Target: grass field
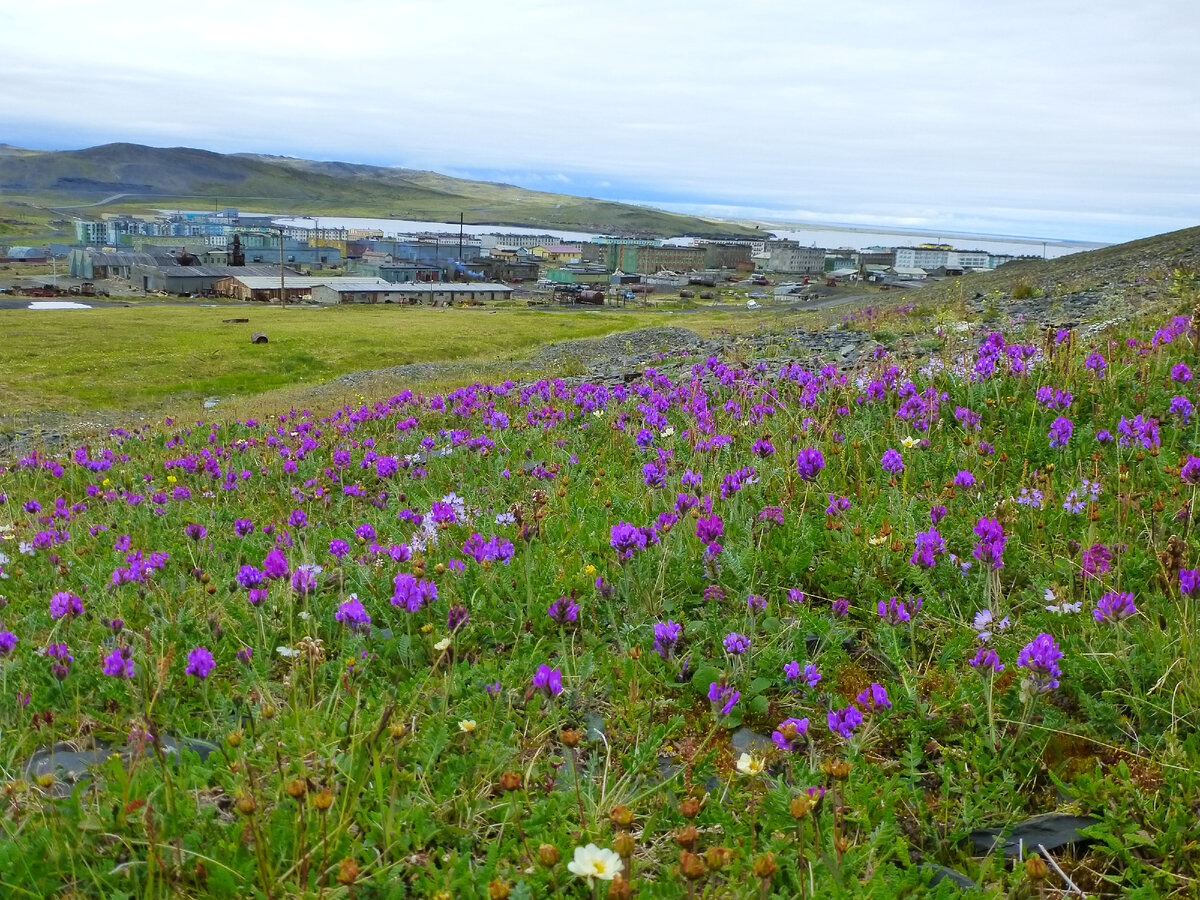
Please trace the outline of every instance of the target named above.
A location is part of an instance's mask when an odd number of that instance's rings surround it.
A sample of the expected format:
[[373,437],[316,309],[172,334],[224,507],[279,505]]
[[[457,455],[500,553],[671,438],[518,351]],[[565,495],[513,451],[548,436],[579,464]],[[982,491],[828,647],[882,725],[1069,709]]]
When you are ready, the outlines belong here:
[[[735,310],[705,310],[676,315],[645,311],[580,312],[503,309],[432,309],[387,307],[290,308],[224,305],[213,308],[165,306],[56,311],[11,310],[0,313],[4,339],[0,344],[0,402],[7,411],[46,410],[78,412],[98,409],[169,412],[189,408],[204,398],[254,395],[299,384],[314,384],[352,372],[421,362],[454,361],[492,362],[523,359],[542,344],[658,325],[681,325],[706,336],[713,328],[756,327],[763,319],[741,315]],[[251,332],[263,332],[270,338],[267,345],[250,344]],[[247,323],[225,324],[230,318],[249,318]]]

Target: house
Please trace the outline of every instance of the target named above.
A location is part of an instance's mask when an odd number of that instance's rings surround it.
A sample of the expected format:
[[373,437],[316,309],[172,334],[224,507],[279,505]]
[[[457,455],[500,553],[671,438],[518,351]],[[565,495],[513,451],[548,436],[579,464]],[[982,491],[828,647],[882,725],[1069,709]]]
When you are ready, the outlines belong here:
[[539,245],[531,249],[532,254],[544,262],[559,264],[571,264],[581,262],[583,257],[582,249],[579,245],[561,244],[553,244],[549,245]]
[[424,303],[434,306],[445,306],[464,301],[473,302],[508,299],[513,293],[512,288],[498,283],[446,283],[436,284],[422,283],[392,284],[384,282],[374,285],[361,284],[362,279],[330,279],[311,288],[312,299],[316,302],[327,304],[354,303]]

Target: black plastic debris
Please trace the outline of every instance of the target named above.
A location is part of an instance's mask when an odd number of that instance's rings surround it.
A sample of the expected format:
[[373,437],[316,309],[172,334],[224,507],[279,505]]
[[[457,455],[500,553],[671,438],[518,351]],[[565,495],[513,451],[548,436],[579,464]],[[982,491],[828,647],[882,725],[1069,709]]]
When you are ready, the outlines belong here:
[[1024,856],[1037,851],[1039,844],[1049,851],[1060,847],[1085,845],[1091,841],[1080,834],[1080,830],[1098,824],[1099,820],[1095,818],[1062,813],[1049,813],[1028,819],[1009,827],[993,829],[978,829],[971,832],[970,838],[978,854],[989,854],[1000,848],[1005,857],[1017,858],[1024,846]]
[[929,883],[930,887],[946,882],[965,889],[974,889],[979,887],[973,880],[959,872],[944,866],[925,864],[917,866],[918,870],[932,873]]

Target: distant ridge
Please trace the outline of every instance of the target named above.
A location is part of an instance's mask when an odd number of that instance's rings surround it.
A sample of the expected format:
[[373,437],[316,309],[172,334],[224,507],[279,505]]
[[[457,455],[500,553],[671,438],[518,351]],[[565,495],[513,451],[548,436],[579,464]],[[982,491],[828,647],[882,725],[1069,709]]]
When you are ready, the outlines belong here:
[[621,203],[525,189],[516,186],[454,178],[427,171],[251,154],[224,154],[192,148],[158,148],[129,143],[112,143],[80,150],[36,151],[0,144],[0,191],[34,197],[46,205],[65,207],[112,198],[113,207],[177,206],[202,200],[250,210],[391,217],[436,221],[455,221],[461,213],[470,224],[518,225],[632,235],[746,236],[763,233],[749,227]]

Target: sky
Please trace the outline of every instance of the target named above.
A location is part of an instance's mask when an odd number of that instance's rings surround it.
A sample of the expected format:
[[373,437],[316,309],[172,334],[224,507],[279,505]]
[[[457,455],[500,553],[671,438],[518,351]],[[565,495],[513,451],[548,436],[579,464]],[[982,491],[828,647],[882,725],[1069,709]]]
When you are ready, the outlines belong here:
[[1200,4],[1195,0],[990,0],[872,0],[755,2],[518,0],[209,2],[199,5],[123,0],[116,5],[48,0],[0,6],[0,142],[38,149],[72,149],[118,141],[392,165],[723,217],[1015,235],[1115,242],[1200,224]]

